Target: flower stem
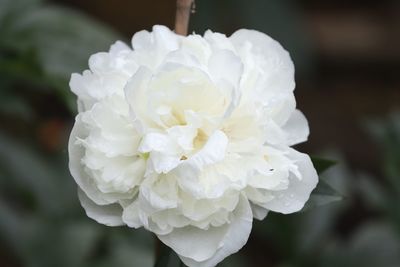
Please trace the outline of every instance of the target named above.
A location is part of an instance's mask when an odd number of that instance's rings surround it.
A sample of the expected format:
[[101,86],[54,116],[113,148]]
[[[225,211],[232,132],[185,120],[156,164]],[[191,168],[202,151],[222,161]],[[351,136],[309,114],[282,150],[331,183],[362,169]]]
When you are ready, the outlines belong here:
[[175,32],[180,35],[186,36],[188,32],[188,29],[190,14],[192,10],[192,7],[194,3],[194,0],[177,0],[176,5],[175,29]]

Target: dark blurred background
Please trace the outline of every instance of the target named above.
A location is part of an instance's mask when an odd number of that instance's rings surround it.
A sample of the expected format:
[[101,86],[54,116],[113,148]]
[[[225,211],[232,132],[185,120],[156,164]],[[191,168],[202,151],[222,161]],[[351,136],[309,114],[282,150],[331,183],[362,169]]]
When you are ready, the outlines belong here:
[[[196,0],[196,12],[192,17],[190,30],[201,34],[208,28],[228,35],[240,28],[251,28],[265,32],[280,42],[292,54],[296,67],[296,95],[299,107],[309,119],[312,135],[307,143],[299,146],[300,150],[314,155],[337,159],[338,163],[321,177],[343,198],[329,192],[320,199],[327,204],[293,215],[270,214],[264,222],[256,222],[248,244],[240,252],[224,261],[220,266],[327,267],[333,266],[395,267],[400,265],[400,0],[388,0]],[[172,28],[174,22],[175,0],[149,0],[143,1],[107,0],[0,0],[0,267],[100,267],[104,266],[133,267],[150,267],[154,262],[154,241],[152,235],[144,231],[101,226],[87,218],[78,202],[75,185],[68,172],[66,143],[76,112],[75,98],[68,88],[70,73],[85,70],[90,53],[106,50],[117,38],[128,42],[133,33],[156,24],[163,24]]]

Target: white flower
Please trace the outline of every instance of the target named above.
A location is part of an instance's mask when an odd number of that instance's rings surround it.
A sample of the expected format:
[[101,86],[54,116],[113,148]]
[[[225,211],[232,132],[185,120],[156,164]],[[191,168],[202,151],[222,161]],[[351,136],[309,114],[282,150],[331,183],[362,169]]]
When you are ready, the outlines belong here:
[[80,200],[88,216],[99,222],[110,226],[127,225],[134,228],[143,227],[155,233],[161,241],[173,249],[187,266],[214,266],[229,255],[236,252],[247,242],[252,226],[253,218],[264,219],[269,210],[285,214],[300,211],[319,180],[309,157],[290,147],[306,140],[309,133],[306,117],[295,108],[294,87],[294,67],[288,53],[275,41],[261,32],[250,30],[239,30],[230,37],[209,31],[202,35],[179,36],[164,26],[154,26],[153,32],[141,31],[133,36],[131,48],[121,42],[116,42],[107,53],[97,53],[89,58],[89,68],[81,75],[73,73],[70,83],[71,89],[78,97],[79,110],[69,143],[70,170],[79,187]]

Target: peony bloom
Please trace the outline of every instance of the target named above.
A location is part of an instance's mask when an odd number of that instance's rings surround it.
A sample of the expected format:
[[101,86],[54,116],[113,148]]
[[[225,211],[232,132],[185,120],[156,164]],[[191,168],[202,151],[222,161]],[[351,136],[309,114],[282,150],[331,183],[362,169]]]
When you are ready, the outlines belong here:
[[294,95],[294,67],[289,55],[278,43],[263,33],[252,30],[239,30],[229,37],[209,31],[202,36],[194,34],[186,37],[177,35],[164,26],[154,26],[153,32],[141,31],[132,37],[132,48],[121,42],[116,42],[109,51],[92,55],[89,60],[89,70],[71,76],[70,87],[77,96],[79,110],[69,143],[70,170],[79,188],[79,198],[88,216],[100,223],[111,226],[125,225],[135,228],[143,227],[157,235],[160,240],[175,251],[186,265],[205,267],[215,265],[244,246],[251,231],[253,218],[261,220],[271,211],[287,214],[301,210],[318,181],[317,174],[308,155],[296,151],[290,147],[307,140],[309,130],[306,118],[296,107]]

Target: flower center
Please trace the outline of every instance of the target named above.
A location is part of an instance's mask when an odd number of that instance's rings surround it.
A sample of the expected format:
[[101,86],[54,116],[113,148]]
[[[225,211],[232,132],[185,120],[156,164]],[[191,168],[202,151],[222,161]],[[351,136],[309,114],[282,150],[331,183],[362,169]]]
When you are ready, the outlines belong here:
[[208,140],[208,136],[202,129],[198,129],[197,134],[197,135],[193,141],[194,151],[197,151],[201,149],[207,141]]

